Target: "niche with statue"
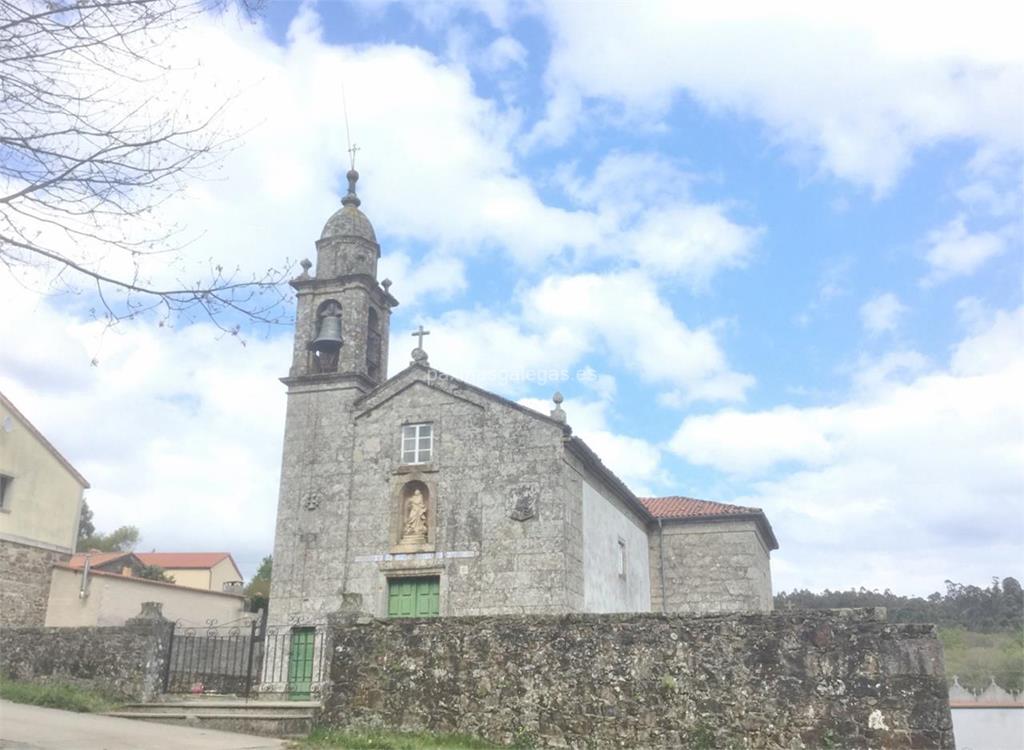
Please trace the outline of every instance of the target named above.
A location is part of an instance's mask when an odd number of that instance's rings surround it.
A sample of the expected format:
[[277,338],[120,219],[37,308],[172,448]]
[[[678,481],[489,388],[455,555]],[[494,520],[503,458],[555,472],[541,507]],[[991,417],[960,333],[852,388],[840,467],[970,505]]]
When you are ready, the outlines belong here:
[[395,531],[393,538],[397,551],[421,551],[431,546],[433,540],[432,527],[434,515],[431,490],[425,482],[420,480],[412,480],[404,483],[399,488],[396,506],[396,523],[393,527]]

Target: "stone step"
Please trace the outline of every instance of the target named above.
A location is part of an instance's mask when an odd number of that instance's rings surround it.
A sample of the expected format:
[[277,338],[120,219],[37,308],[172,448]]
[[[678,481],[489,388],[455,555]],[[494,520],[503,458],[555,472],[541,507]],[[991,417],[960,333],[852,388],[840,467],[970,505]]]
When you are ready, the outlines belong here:
[[203,720],[210,719],[242,719],[251,720],[309,718],[314,718],[314,713],[282,712],[278,711],[252,712],[241,713],[237,712],[199,712],[177,711],[118,711],[107,712],[103,715],[122,718],[149,719],[160,719],[165,718],[187,720],[193,717]]
[[258,700],[222,699],[185,699],[183,700],[164,700],[160,702],[124,704],[120,708],[143,709],[172,708],[189,709],[200,708],[256,710],[269,709],[296,710],[320,710],[321,704],[317,701]]
[[265,736],[287,738],[303,737],[313,730],[317,712],[307,707],[303,710],[259,709],[254,707],[227,709],[200,709],[194,707],[165,710],[153,703],[143,706],[134,706],[129,709],[107,712],[107,716],[153,722],[172,725],[197,727]]

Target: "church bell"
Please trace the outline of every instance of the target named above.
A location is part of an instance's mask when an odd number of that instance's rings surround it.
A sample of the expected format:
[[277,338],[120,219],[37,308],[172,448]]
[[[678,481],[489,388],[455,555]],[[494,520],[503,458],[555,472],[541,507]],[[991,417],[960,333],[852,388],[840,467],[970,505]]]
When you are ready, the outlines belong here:
[[342,344],[341,327],[341,317],[336,315],[329,315],[322,319],[318,336],[310,343],[310,348],[317,351],[335,351],[341,348]]

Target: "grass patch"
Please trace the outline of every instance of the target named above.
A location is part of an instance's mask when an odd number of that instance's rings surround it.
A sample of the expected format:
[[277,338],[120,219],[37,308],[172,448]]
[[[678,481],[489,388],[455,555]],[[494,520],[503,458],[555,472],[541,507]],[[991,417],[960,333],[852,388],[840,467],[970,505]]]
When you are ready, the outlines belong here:
[[0,698],[15,702],[85,713],[102,712],[117,706],[118,701],[113,697],[94,690],[88,690],[61,682],[33,683],[13,681],[5,678],[0,678]]
[[293,747],[305,750],[321,749],[348,750],[489,750],[499,746],[483,740],[464,735],[422,732],[352,731],[333,729],[316,729],[307,738],[296,743]]
[[957,628],[940,628],[938,634],[944,649],[947,676],[951,684],[954,675],[959,676],[960,685],[975,690],[981,690],[989,684],[990,678],[994,676],[999,686],[1011,691],[1020,691],[1024,686],[1024,631],[987,633],[972,632],[958,626]]

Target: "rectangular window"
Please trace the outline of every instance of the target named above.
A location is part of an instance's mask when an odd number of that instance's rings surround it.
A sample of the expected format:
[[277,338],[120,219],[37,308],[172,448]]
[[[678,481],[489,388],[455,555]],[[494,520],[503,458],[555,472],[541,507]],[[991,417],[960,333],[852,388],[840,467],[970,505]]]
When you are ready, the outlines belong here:
[[402,464],[416,464],[429,463],[432,459],[432,425],[428,423],[404,425],[402,431]]
[[618,570],[619,576],[624,578],[626,575],[626,547],[625,540],[620,538],[618,541]]
[[404,578],[389,579],[388,589],[388,617],[393,618],[408,618],[435,617],[439,615],[439,576]]
[[0,510],[9,510],[10,498],[10,489],[13,479],[12,477],[5,475],[0,475]]

